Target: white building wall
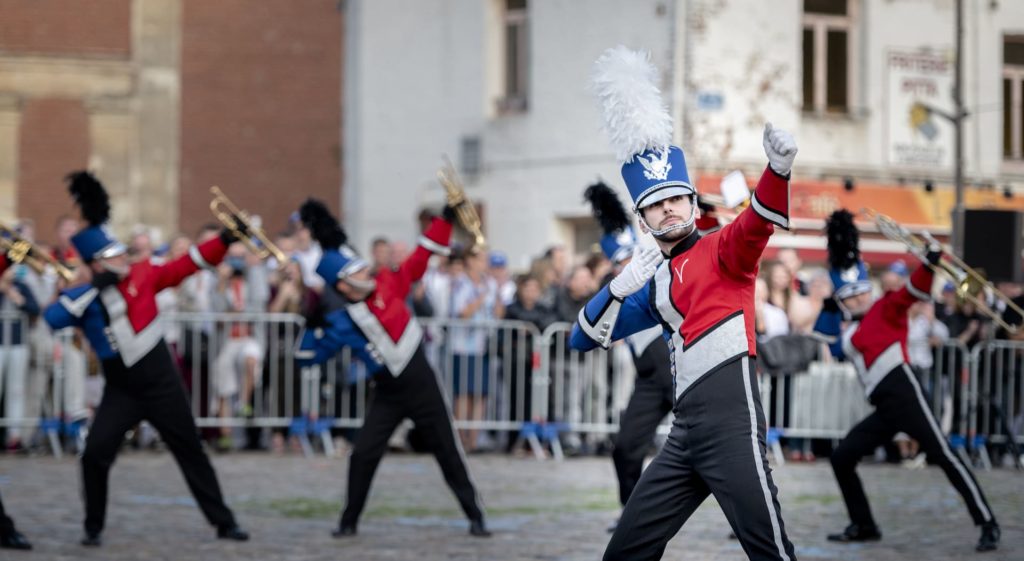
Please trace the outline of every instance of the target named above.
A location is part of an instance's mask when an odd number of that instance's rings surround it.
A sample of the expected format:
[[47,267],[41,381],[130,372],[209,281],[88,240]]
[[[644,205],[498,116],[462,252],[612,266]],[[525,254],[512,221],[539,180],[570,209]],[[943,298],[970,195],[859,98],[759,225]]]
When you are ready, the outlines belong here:
[[[592,63],[605,48],[620,44],[649,50],[663,74],[665,99],[678,117],[676,136],[686,152],[691,175],[743,169],[753,181],[765,163],[761,140],[763,123],[768,120],[795,133],[800,147],[796,172],[807,177],[835,179],[843,175],[875,181],[932,177],[940,186],[951,183],[952,169],[899,169],[887,164],[887,55],[891,50],[953,54],[953,0],[855,0],[857,37],[854,98],[851,115],[815,116],[802,112],[802,4],[801,0],[534,0],[529,3],[530,81],[527,112],[494,116],[493,103],[501,33],[496,0],[348,0],[347,9],[344,127],[345,165],[344,204],[346,225],[360,250],[377,234],[410,241],[416,234],[415,213],[425,205],[441,205],[442,191],[434,178],[444,152],[457,160],[462,136],[479,136],[482,147],[482,172],[467,182],[470,197],[484,204],[486,232],[493,247],[508,252],[514,268],[523,270],[531,257],[556,242],[573,245],[572,230],[563,219],[588,216],[580,197],[584,187],[598,176],[625,191],[601,125],[597,105],[586,90]],[[1024,33],[1024,1],[965,2],[965,102],[973,112],[964,130],[968,180],[1004,183],[1024,180],[1024,171],[1002,161],[1002,43],[1004,33]],[[701,93],[722,99],[721,108],[704,108],[699,101]]]

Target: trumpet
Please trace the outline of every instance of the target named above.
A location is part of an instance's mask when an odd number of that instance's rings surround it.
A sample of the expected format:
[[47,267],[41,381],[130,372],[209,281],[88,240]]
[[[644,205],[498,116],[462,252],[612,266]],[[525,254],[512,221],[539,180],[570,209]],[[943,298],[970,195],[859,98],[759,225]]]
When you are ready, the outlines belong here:
[[461,180],[449,159],[445,157],[445,166],[437,174],[439,181],[446,191],[447,204],[455,209],[457,218],[460,224],[473,238],[472,248],[485,248],[486,240],[481,227],[481,220],[472,202],[467,199]]
[[941,247],[946,259],[941,259],[937,265],[928,265],[934,271],[952,281],[959,299],[973,303],[978,311],[984,314],[1009,333],[1016,333],[1021,326],[1010,325],[988,306],[984,295],[989,294],[995,299],[1003,302],[1007,308],[1024,317],[1024,310],[998,289],[978,271],[972,268],[954,254],[950,248],[939,243],[927,232],[918,237],[888,216],[871,209],[862,209],[862,213],[875,223],[880,233],[891,240],[903,243],[911,252],[923,259],[931,245]]
[[0,250],[6,254],[9,260],[15,263],[23,263],[39,274],[44,274],[46,266],[52,266],[55,272],[69,284],[75,279],[75,272],[59,262],[50,255],[6,226],[0,224]]
[[248,213],[240,209],[216,186],[212,186],[210,190],[214,197],[210,204],[211,213],[227,228],[260,259],[265,259],[272,255],[282,267],[287,264],[288,258],[267,236],[261,228],[255,224]]

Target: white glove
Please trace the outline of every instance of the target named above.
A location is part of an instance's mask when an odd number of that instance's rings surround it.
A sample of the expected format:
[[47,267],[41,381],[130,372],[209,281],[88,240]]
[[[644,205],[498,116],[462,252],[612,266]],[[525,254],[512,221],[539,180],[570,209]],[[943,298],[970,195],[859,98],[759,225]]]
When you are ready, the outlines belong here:
[[798,149],[794,137],[788,132],[781,129],[775,129],[769,121],[764,127],[763,144],[771,168],[777,173],[784,176],[789,174]]
[[636,292],[645,286],[654,275],[664,259],[660,249],[652,247],[645,248],[638,246],[634,248],[631,260],[615,278],[610,282],[609,286],[611,294],[620,299]]

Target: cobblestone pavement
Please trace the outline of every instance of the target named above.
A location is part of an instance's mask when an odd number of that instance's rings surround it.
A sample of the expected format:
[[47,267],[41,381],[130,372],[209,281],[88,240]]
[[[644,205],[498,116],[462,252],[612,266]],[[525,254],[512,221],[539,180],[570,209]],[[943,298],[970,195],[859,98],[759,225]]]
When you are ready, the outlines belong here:
[[[74,459],[0,457],[0,492],[12,516],[37,547],[29,553],[0,550],[0,559],[91,559],[144,561],[193,559],[242,560],[524,560],[567,561],[600,559],[608,538],[605,528],[617,515],[613,470],[608,458],[571,459],[561,463],[500,456],[473,456],[469,463],[487,506],[494,538],[484,540],[470,537],[457,506],[430,456],[390,455],[383,460],[358,537],[342,540],[330,538],[342,501],[346,460],[239,454],[213,458],[229,501],[254,539],[246,544],[217,541],[188,493],[172,458],[166,454],[135,452],[123,454],[114,468],[108,524],[102,549],[87,549],[76,544],[81,534],[78,465]],[[1003,525],[1003,544],[998,552],[977,555],[972,549],[978,535],[959,499],[939,469],[910,470],[886,466],[864,466],[861,471],[886,539],[871,545],[840,546],[828,543],[823,536],[846,525],[845,512],[827,462],[810,465],[786,465],[775,471],[787,529],[800,559],[885,560],[904,559],[952,560],[971,559],[997,560],[1024,559],[1024,474],[1002,469],[977,475]],[[665,560],[744,560],[739,543],[728,539],[729,529],[717,505],[709,499],[669,545]]]

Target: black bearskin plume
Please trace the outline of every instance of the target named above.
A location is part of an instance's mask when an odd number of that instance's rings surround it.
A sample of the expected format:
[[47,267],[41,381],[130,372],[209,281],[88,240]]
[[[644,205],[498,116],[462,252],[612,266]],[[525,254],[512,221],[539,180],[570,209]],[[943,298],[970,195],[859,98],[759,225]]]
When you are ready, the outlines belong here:
[[82,218],[92,226],[100,226],[108,221],[111,207],[109,197],[102,184],[89,171],[77,171],[69,174],[65,178],[69,183],[69,191],[81,211]]
[[591,204],[593,215],[598,221],[604,233],[608,234],[618,232],[626,229],[630,226],[630,221],[625,209],[614,190],[599,180],[587,188],[584,193],[584,199]]
[[300,208],[299,213],[301,221],[310,231],[313,238],[317,240],[324,249],[336,249],[347,242],[347,236],[336,219],[331,214],[328,208],[319,200],[308,198]]
[[844,208],[832,213],[826,223],[828,259],[832,269],[845,270],[857,264],[860,258],[859,243],[859,234],[854,222],[852,214]]

